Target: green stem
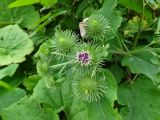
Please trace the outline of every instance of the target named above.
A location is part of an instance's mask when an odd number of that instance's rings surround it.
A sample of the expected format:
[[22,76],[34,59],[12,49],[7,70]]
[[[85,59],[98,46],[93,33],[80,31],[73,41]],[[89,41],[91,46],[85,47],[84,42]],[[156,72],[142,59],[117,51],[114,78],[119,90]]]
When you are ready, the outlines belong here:
[[119,44],[121,49],[123,49],[123,46],[124,48],[128,53],[129,50],[122,39],[121,41],[118,36],[113,29],[112,30],[111,28],[112,32],[118,41]]
[[73,62],[73,60],[63,63],[57,64],[49,67],[52,68],[57,68],[68,65],[69,64]]
[[[113,46],[116,50],[117,49],[116,53],[118,54],[122,54],[126,55],[128,53],[122,50],[116,46],[112,44],[109,45]],[[112,52],[112,51],[111,50],[111,52]]]
[[152,42],[145,46],[144,48],[147,48],[155,44],[160,43],[160,41],[152,41]]
[[137,78],[139,75],[140,74],[136,74],[132,80],[133,83]]
[[118,41],[119,44],[121,49],[123,49],[121,42],[119,38],[116,34],[114,30],[112,29],[111,28],[112,32]]
[[0,86],[9,90],[13,89],[14,88],[7,83],[1,80],[0,81]]
[[141,34],[141,28],[142,22],[144,15],[144,0],[143,0],[142,9],[142,14],[140,19],[138,31],[137,35],[133,44],[133,47],[131,48],[135,48],[138,42],[139,38]]
[[[155,44],[160,43],[160,41],[152,41],[152,42],[142,48],[130,51],[130,52],[127,53],[130,54],[131,54],[139,52],[146,49],[146,50],[151,46]],[[155,48],[151,48],[149,49],[153,49]]]

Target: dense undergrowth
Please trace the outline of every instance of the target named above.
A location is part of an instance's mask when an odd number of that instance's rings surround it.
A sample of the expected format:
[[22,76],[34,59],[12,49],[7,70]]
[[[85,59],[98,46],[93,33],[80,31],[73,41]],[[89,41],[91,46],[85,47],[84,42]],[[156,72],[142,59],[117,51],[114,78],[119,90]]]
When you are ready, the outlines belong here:
[[160,118],[160,27],[160,19],[159,15],[160,7],[160,0],[0,0],[0,120],[159,120]]

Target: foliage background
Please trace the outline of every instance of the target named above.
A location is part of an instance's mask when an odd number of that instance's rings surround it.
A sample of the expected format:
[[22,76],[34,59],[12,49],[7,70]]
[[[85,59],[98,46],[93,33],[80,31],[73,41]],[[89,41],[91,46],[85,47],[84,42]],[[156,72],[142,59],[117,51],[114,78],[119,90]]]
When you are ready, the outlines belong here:
[[[160,4],[160,0],[24,0],[1,0],[0,3],[0,73],[0,120],[159,120],[160,118],[160,45],[160,17],[159,19]],[[79,100],[73,93],[71,88],[70,71],[65,75],[49,69],[48,70],[49,64],[57,64],[60,62],[53,60],[49,61],[50,58],[55,58],[51,54],[50,44],[57,29],[61,29],[63,30],[70,29],[79,35],[79,22],[93,14],[100,14],[109,20],[112,31],[107,37],[106,41],[110,46],[108,52],[108,56],[104,63],[103,70],[107,80],[108,89],[104,98],[99,102],[89,103],[85,103]]]

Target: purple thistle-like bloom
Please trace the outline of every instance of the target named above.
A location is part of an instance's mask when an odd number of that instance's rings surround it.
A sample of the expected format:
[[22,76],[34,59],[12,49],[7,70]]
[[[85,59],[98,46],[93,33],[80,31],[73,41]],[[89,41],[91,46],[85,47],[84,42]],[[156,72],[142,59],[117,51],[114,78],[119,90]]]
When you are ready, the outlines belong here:
[[90,56],[88,52],[78,52],[76,56],[77,61],[81,62],[83,64],[89,64],[90,62]]

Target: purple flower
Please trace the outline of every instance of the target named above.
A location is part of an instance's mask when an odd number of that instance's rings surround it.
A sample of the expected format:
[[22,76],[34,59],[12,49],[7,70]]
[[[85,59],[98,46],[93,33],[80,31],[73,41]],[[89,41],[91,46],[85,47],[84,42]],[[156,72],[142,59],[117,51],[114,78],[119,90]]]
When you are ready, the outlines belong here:
[[79,61],[81,63],[86,65],[90,63],[90,58],[91,60],[89,53],[87,52],[78,52],[76,56],[77,61]]

